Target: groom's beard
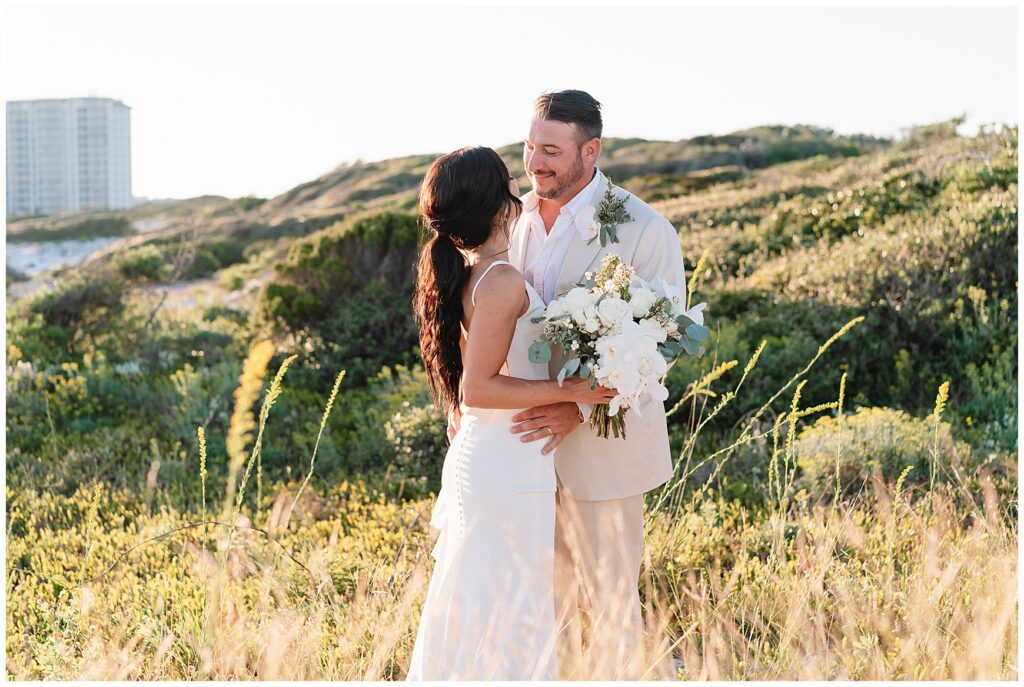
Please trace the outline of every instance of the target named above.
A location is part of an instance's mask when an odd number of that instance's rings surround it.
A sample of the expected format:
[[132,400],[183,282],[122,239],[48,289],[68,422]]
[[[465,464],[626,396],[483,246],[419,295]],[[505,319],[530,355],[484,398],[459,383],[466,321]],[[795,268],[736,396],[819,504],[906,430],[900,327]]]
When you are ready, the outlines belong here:
[[560,198],[577,185],[583,177],[585,173],[581,151],[572,168],[566,172],[564,176],[553,175],[553,179],[555,183],[555,187],[547,191],[540,191],[535,181],[534,183],[534,191],[539,198],[547,200],[552,200]]

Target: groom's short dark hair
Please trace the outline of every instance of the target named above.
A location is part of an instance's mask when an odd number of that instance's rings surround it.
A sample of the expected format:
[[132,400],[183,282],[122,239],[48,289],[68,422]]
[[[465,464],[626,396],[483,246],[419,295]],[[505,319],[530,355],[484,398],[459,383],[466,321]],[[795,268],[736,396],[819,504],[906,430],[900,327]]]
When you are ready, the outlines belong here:
[[545,92],[536,99],[534,107],[535,114],[539,119],[565,122],[576,126],[580,143],[595,138],[600,138],[602,133],[601,104],[589,94],[580,90],[563,90],[554,92]]

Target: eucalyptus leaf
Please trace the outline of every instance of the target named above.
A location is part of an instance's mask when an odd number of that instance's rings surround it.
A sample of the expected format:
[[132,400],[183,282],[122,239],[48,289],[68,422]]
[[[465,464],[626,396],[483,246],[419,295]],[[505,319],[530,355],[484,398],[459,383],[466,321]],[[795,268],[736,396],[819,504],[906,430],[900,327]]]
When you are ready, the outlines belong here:
[[531,363],[536,364],[545,364],[550,361],[552,354],[549,344],[543,340],[532,342],[528,350],[528,356]]
[[566,376],[572,375],[579,369],[581,362],[580,358],[574,357],[566,362],[563,367],[563,369],[565,372]]
[[686,315],[679,315],[676,319],[677,326],[680,331],[684,330],[689,326],[696,323]]
[[698,344],[687,336],[685,336],[681,341],[683,347],[688,354],[693,355],[697,353],[699,347]]
[[693,324],[685,327],[685,332],[688,337],[697,341],[700,341],[704,339],[708,336],[708,329],[701,325],[697,324]]

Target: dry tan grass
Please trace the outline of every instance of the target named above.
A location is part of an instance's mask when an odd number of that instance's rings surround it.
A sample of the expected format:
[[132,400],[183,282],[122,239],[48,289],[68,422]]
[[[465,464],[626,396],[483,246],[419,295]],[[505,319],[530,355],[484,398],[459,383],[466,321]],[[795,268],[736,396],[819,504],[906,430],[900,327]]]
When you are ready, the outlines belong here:
[[[630,657],[608,650],[587,654],[587,674],[615,674],[628,664],[638,665],[644,679],[872,680],[1017,679],[1016,535],[1001,516],[989,486],[982,514],[966,514],[953,496],[940,489],[912,504],[903,500],[829,508],[796,508],[789,519],[776,515],[755,526],[718,530],[723,557],[700,568],[674,565],[700,530],[676,525],[662,512],[651,512],[644,580],[645,645]],[[221,536],[216,553],[192,546],[186,558],[204,587],[203,615],[178,625],[176,633],[115,617],[93,618],[81,646],[59,641],[52,648],[66,656],[64,679],[203,679],[376,680],[404,678],[432,564],[425,539],[406,552],[410,565],[404,569],[361,568],[353,590],[343,596],[333,588],[329,569],[336,554],[329,544],[312,547],[306,560],[310,574],[302,590],[246,551],[245,530],[239,530],[236,542]],[[751,540],[761,534],[769,543],[768,550],[751,556]],[[787,541],[782,531],[787,521],[800,523],[796,534]],[[707,505],[695,504],[683,520],[689,521]],[[600,628],[584,627],[591,647]]]

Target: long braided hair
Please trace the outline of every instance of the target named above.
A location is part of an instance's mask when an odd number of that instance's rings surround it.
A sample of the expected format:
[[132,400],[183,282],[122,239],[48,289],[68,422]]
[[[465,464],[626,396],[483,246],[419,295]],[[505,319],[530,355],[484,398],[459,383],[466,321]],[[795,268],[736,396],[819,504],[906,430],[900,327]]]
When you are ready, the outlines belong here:
[[423,227],[431,234],[420,253],[413,307],[419,330],[421,355],[431,391],[438,406],[448,413],[459,404],[463,364],[460,343],[460,326],[463,318],[462,291],[470,275],[470,269],[462,251],[483,245],[495,230],[503,231],[521,208],[521,202],[509,189],[510,175],[504,162],[494,150],[486,147],[466,147],[439,157],[430,167],[421,186],[419,205]]

